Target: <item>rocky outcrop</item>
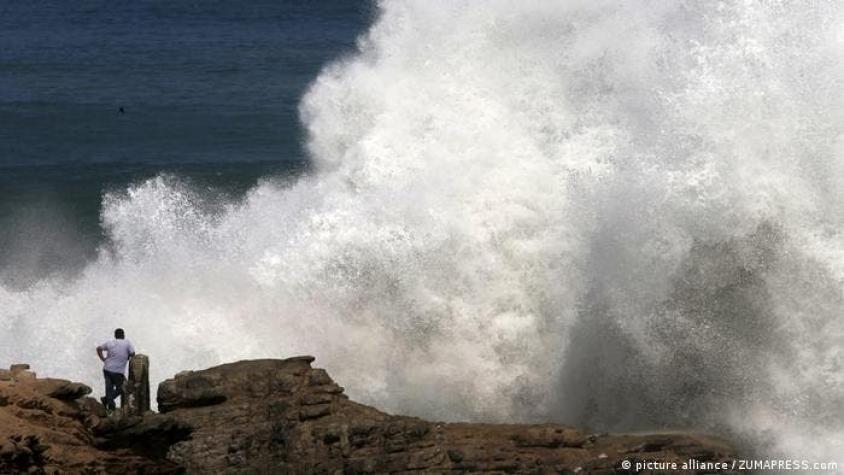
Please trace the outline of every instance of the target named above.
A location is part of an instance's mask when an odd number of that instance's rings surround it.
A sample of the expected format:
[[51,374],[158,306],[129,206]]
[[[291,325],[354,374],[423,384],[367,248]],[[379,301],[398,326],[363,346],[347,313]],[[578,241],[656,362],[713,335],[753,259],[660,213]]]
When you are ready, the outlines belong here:
[[192,428],[191,438],[175,443],[166,456],[192,473],[381,473],[435,472],[562,473],[611,473],[621,470],[622,461],[660,461],[684,463],[691,459],[710,462],[730,459],[734,455],[728,444],[713,438],[689,434],[620,435],[594,434],[559,425],[530,425],[435,423],[411,417],[393,416],[349,400],[324,370],[311,367],[312,357],[298,357],[285,360],[244,361],[195,372],[186,372],[162,383],[158,392],[159,409],[169,417]]
[[100,403],[86,396],[91,389],[84,385],[56,379],[38,379],[26,366],[0,372],[0,473],[228,473],[232,474],[389,473],[634,473],[623,469],[622,461],[705,462],[726,461],[735,457],[731,448],[719,439],[691,434],[613,435],[591,433],[560,425],[533,425],[438,423],[411,417],[389,415],[374,408],[351,401],[323,369],[311,367],[314,358],[305,356],[281,360],[243,361],[194,372],[184,372],[158,386],[158,413],[123,411],[107,418]]
[[99,446],[103,440],[97,437],[93,428],[107,420],[102,406],[92,398],[86,397],[92,389],[84,384],[53,378],[40,379],[25,365],[19,364],[0,372],[0,474],[29,473],[178,473],[182,468],[162,458],[157,460],[139,455],[128,449],[105,450]]

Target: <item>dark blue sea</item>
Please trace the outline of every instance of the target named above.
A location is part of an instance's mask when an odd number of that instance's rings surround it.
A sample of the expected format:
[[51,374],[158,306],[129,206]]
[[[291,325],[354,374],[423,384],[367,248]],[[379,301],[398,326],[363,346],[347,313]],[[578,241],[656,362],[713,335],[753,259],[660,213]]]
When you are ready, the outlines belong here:
[[[228,193],[239,194],[265,175],[296,173],[307,166],[297,108],[299,99],[323,66],[351,51],[358,37],[373,19],[375,8],[370,2],[262,0],[236,1],[205,0],[189,1],[19,1],[0,1],[0,249],[17,247],[10,241],[26,239],[28,234],[52,233],[58,225],[62,234],[85,244],[76,254],[91,254],[99,238],[99,210],[103,192],[165,172]],[[54,244],[56,256],[69,259],[65,242]],[[50,260],[49,246],[43,247],[39,259]],[[0,251],[0,264],[9,258]]]

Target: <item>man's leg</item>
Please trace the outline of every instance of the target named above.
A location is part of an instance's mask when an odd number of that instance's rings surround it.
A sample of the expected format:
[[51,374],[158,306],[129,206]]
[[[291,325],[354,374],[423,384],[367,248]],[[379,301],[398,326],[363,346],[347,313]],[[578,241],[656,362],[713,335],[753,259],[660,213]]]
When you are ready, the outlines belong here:
[[115,386],[115,393],[113,401],[119,395],[121,399],[121,405],[123,405],[124,397],[124,393],[123,388],[125,380],[125,376],[120,373],[112,373],[113,377],[113,381]]
[[104,370],[105,376],[107,380],[107,389],[106,400],[108,404],[107,409],[112,410],[116,409],[115,399],[122,391],[122,383],[123,375]]
[[114,400],[115,395],[114,394],[113,382],[111,377],[111,373],[103,369],[104,378],[105,382],[105,397],[101,401],[107,410],[110,410]]
[[110,382],[106,371],[104,369],[103,372],[105,387],[105,395],[99,399],[101,402],[106,409],[108,408],[107,397],[109,393],[109,386]]

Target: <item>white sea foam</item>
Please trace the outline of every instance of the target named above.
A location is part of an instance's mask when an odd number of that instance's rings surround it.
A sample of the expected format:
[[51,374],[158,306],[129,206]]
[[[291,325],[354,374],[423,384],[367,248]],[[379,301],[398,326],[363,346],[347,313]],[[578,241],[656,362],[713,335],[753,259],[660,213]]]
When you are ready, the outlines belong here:
[[741,437],[762,453],[828,459],[844,453],[844,293],[844,195],[844,144],[841,89],[844,27],[840,2],[468,1],[387,1],[356,54],[327,67],[304,97],[301,108],[315,171],[291,184],[264,181],[239,202],[220,208],[204,206],[205,197],[172,177],[159,177],[105,198],[101,217],[110,241],[80,275],[72,279],[45,279],[24,289],[0,287],[0,361],[29,361],[41,372],[99,382],[93,346],[122,325],[139,350],[151,355],[153,379],[240,358],[312,354],[356,398],[389,410],[443,419],[554,420],[610,430],[693,427]]

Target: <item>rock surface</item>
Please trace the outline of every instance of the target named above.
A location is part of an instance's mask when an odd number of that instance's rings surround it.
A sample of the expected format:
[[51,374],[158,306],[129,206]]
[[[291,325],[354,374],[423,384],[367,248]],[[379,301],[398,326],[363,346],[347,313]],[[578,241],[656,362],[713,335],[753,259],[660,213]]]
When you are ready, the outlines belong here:
[[435,423],[411,417],[393,416],[349,400],[324,370],[311,367],[312,357],[298,357],[285,360],[242,361],[195,372],[184,373],[159,385],[158,397],[159,409],[172,419],[193,428],[191,438],[175,443],[166,456],[192,473],[394,473],[424,472],[573,473],[621,473],[621,461],[675,461],[681,464],[693,458],[699,461],[722,461],[731,459],[734,454],[728,444],[713,438],[689,434],[625,435],[590,434],[573,428],[554,425],[527,425]]
[[[726,461],[735,457],[732,448],[715,438],[691,434],[615,435],[593,434],[565,426],[449,423],[430,422],[416,418],[390,415],[350,400],[324,370],[311,367],[313,357],[297,357],[284,360],[243,361],[194,372],[185,372],[160,384],[158,392],[159,414],[147,412],[143,416],[120,411],[117,416],[106,417],[101,405],[89,396],[90,387],[62,380],[37,378],[27,367],[0,373],[0,473],[228,473],[232,474],[389,473],[635,473],[621,469],[621,461]],[[709,472],[680,471],[671,473],[713,473]]]
[[37,473],[178,473],[181,469],[171,462],[138,455],[128,449],[102,450],[93,429],[105,419],[105,413],[101,405],[93,399],[85,396],[91,392],[91,388],[83,384],[57,379],[37,379],[26,365],[13,365],[10,371],[0,373],[0,406],[0,474]]

